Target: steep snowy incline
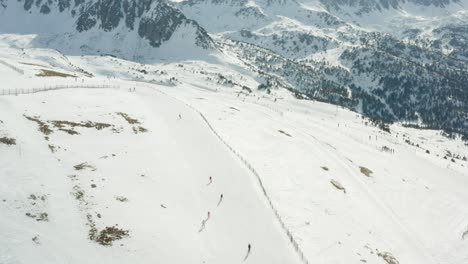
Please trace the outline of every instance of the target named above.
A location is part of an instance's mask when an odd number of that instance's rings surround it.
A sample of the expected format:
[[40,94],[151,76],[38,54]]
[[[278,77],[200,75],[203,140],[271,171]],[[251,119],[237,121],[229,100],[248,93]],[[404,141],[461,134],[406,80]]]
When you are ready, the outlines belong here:
[[211,91],[185,85],[179,89],[165,89],[168,93],[181,99],[203,112],[225,140],[253,165],[260,175],[277,208],[311,263],[383,263],[392,256],[399,261],[386,263],[441,263],[464,264],[467,260],[468,209],[464,206],[468,201],[467,147],[463,142],[446,139],[434,131],[421,131],[396,125],[391,127],[391,134],[372,126],[370,122],[351,112],[329,105],[316,102],[298,101],[286,93],[274,92],[270,95],[225,90]]
[[[138,88],[136,92],[127,92],[133,85],[122,84],[122,90],[66,90],[14,97],[0,97],[0,137],[15,138],[16,145],[0,144],[0,180],[4,183],[0,188],[0,224],[0,263],[155,263],[242,263],[247,254],[246,263],[299,263],[297,256],[263,197],[254,178],[244,166],[212,133],[198,114],[183,104],[150,89]],[[253,246],[249,255],[246,250],[249,243]]]

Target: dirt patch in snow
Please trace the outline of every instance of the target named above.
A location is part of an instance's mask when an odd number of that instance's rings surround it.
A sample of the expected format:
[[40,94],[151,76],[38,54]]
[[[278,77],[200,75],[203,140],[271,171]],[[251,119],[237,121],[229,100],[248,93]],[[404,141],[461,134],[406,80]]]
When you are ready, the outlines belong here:
[[74,128],[78,127],[89,128],[94,128],[97,130],[103,130],[101,129],[112,127],[112,125],[110,124],[105,123],[88,121],[84,122],[76,122],[60,120],[54,120],[49,122],[52,123],[54,127],[59,129],[60,130],[68,133],[73,135],[74,134],[79,134],[78,132],[74,131]]
[[55,71],[51,70],[41,69],[41,72],[37,74],[36,75],[36,76],[41,77],[64,77],[62,78],[71,77],[77,77],[77,76],[65,73]]
[[[130,117],[131,116],[127,114],[122,112],[115,113],[125,119],[128,124],[133,125],[140,125],[142,124],[138,119]],[[132,129],[135,134],[144,133],[148,132],[149,131],[145,128],[141,126],[133,126]]]
[[330,182],[335,188],[344,192],[345,194],[346,192],[346,190],[342,184],[336,180],[332,179]]
[[128,123],[128,124],[132,125],[137,124],[141,124],[139,120],[136,119],[131,117],[127,114],[122,112],[117,112],[116,114],[124,118]]
[[128,202],[129,201],[128,198],[127,198],[123,196],[117,196],[114,198],[118,201],[123,202]]
[[66,133],[70,135],[77,135],[80,133],[75,130],[77,127],[86,128],[93,128],[97,130],[102,130],[106,128],[113,127],[113,125],[107,123],[87,121],[77,122],[63,120],[59,120],[45,121],[41,120],[40,117],[36,116],[35,117],[24,115],[25,118],[38,124],[39,126],[39,131],[45,135],[46,140],[48,140],[48,136],[52,134],[55,131],[51,128],[55,128]]
[[54,130],[50,129],[49,125],[45,124],[47,123],[39,119],[39,117],[33,117],[25,115],[24,116],[25,118],[38,124],[39,128],[39,131],[43,133],[46,137],[47,140],[48,138],[48,137],[53,131]]
[[360,172],[364,175],[368,177],[371,177],[373,173],[373,171],[365,167],[361,166],[362,167],[358,167],[360,168]]
[[91,228],[88,235],[89,235],[89,239],[101,245],[106,246],[112,246],[114,241],[116,241],[125,238],[129,236],[129,231],[116,227],[118,226],[105,227],[104,229],[100,230],[97,229],[94,222],[91,215],[87,216],[89,224]]
[[16,139],[12,138],[5,137],[2,137],[0,138],[0,142],[1,144],[10,145],[8,146],[12,145],[16,145]]
[[25,215],[36,220],[37,221],[45,221],[45,222],[49,221],[48,214],[49,213],[44,212],[42,213],[40,213],[36,215],[37,214],[26,213]]
[[141,126],[137,126],[139,127],[133,127],[133,130],[135,134],[144,133],[148,132],[149,131],[145,128]]
[[391,253],[387,252],[381,252],[377,254],[380,257],[388,264],[399,264],[399,262]]
[[87,163],[88,162],[85,162],[74,166],[74,169],[78,171],[85,170],[85,169],[89,169],[93,171],[97,171],[96,170],[95,166],[92,165]]

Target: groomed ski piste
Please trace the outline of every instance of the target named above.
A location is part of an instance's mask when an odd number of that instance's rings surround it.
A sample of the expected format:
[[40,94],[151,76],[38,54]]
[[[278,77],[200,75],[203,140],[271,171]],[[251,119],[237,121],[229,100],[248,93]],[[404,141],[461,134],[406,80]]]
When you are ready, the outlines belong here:
[[197,61],[170,62],[145,65],[110,57],[66,56],[52,50],[4,48],[1,55],[0,71],[3,89],[18,91],[0,97],[0,264],[37,263],[257,263],[358,263],[463,264],[468,262],[468,147],[463,141],[442,136],[440,131],[411,129],[398,124],[391,125],[389,134],[358,114],[336,106],[313,101],[298,100],[288,91],[280,88],[269,92],[245,89],[258,85],[254,75],[236,65],[235,59],[216,64]]

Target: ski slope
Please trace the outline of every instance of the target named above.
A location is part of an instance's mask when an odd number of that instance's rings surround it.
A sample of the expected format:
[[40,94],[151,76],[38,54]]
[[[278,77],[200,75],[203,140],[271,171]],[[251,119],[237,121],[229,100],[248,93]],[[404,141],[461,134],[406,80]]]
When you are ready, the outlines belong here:
[[[0,54],[10,67],[0,63],[0,73],[5,80],[3,88],[20,90],[50,85],[109,84],[116,89],[69,89],[14,96],[0,96],[0,137],[15,138],[16,145],[0,144],[0,240],[0,263],[213,263],[329,263],[424,264],[431,263],[464,264],[468,262],[468,195],[467,144],[459,139],[447,139],[439,131],[411,129],[398,124],[390,126],[391,133],[384,132],[360,115],[333,105],[295,99],[290,92],[282,88],[250,92],[241,86],[258,87],[258,77],[228,55],[221,62],[184,61],[141,64],[109,57],[63,56],[51,50],[26,49],[22,51],[0,48]],[[101,236],[110,226],[121,231],[121,237]],[[77,77],[39,76],[44,69]],[[101,238],[110,238],[111,243],[104,245]],[[253,247],[248,255],[248,243]],[[11,65],[24,73],[13,70]]]
[[[464,205],[468,198],[466,191],[468,183],[466,162],[455,163],[443,158],[445,151],[455,148],[466,156],[467,147],[462,143],[445,139],[433,131],[424,131],[403,128],[397,125],[391,127],[392,135],[368,125],[356,114],[327,104],[293,99],[286,94],[234,96],[228,92],[184,89],[170,89],[174,96],[182,98],[207,115],[215,127],[258,171],[279,210],[311,263],[383,263],[380,254],[390,253],[401,263],[464,263],[468,260],[467,241],[462,238],[467,226],[468,209]],[[345,192],[336,189],[330,181],[336,181],[346,188]],[[369,177],[361,173],[361,167],[372,171]],[[406,140],[413,142],[420,147],[409,145]],[[383,147],[387,147],[393,151],[385,151]]]
[[[17,145],[12,147],[1,146],[1,174],[0,209],[2,216],[0,227],[0,263],[151,263],[242,263],[250,243],[253,249],[247,259],[249,263],[300,263],[262,196],[251,174],[239,161],[212,133],[198,114],[183,104],[149,89],[133,93],[126,90],[84,90],[58,91],[39,94],[0,98],[1,133],[17,138]],[[79,135],[71,135],[63,131],[54,131],[47,142],[38,130],[37,124],[26,119],[23,115],[36,116],[42,120],[90,121],[113,124],[114,129],[75,128]],[[87,214],[91,216],[98,229],[115,225],[129,231],[129,237],[115,242],[112,247],[104,247],[88,240]],[[138,120],[148,132],[135,134],[130,126],[117,112],[127,114]],[[37,214],[41,212],[48,213],[48,221],[36,221],[26,216],[26,213]],[[74,198],[72,194],[78,189],[84,192],[83,202]],[[77,171],[73,167],[84,162],[93,167]],[[42,201],[35,201],[29,198],[31,194],[47,197]],[[202,221],[207,218],[208,211],[210,216],[204,229],[200,231]],[[129,200],[123,203],[115,199],[121,196]],[[50,152],[48,144],[56,147],[55,153]],[[217,207],[221,193],[224,198]],[[32,239],[38,237],[37,245]],[[213,182],[208,186],[210,176]]]

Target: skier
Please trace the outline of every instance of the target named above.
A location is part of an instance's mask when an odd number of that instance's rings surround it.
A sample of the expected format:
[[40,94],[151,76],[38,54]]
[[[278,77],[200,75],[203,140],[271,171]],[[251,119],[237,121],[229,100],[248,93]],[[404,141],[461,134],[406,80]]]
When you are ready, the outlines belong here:
[[183,119],[182,118],[181,114],[179,114],[178,117],[179,120]]
[[221,194],[220,197],[219,201],[217,205],[218,207],[220,205],[223,199],[223,194]]
[[210,211],[208,211],[207,216],[206,222],[207,221],[210,219]]
[[208,182],[207,186],[211,185],[212,181],[212,177],[210,175],[209,180],[209,184]]
[[247,253],[244,259],[244,261],[249,257],[251,250],[251,245],[249,242],[248,247]]

